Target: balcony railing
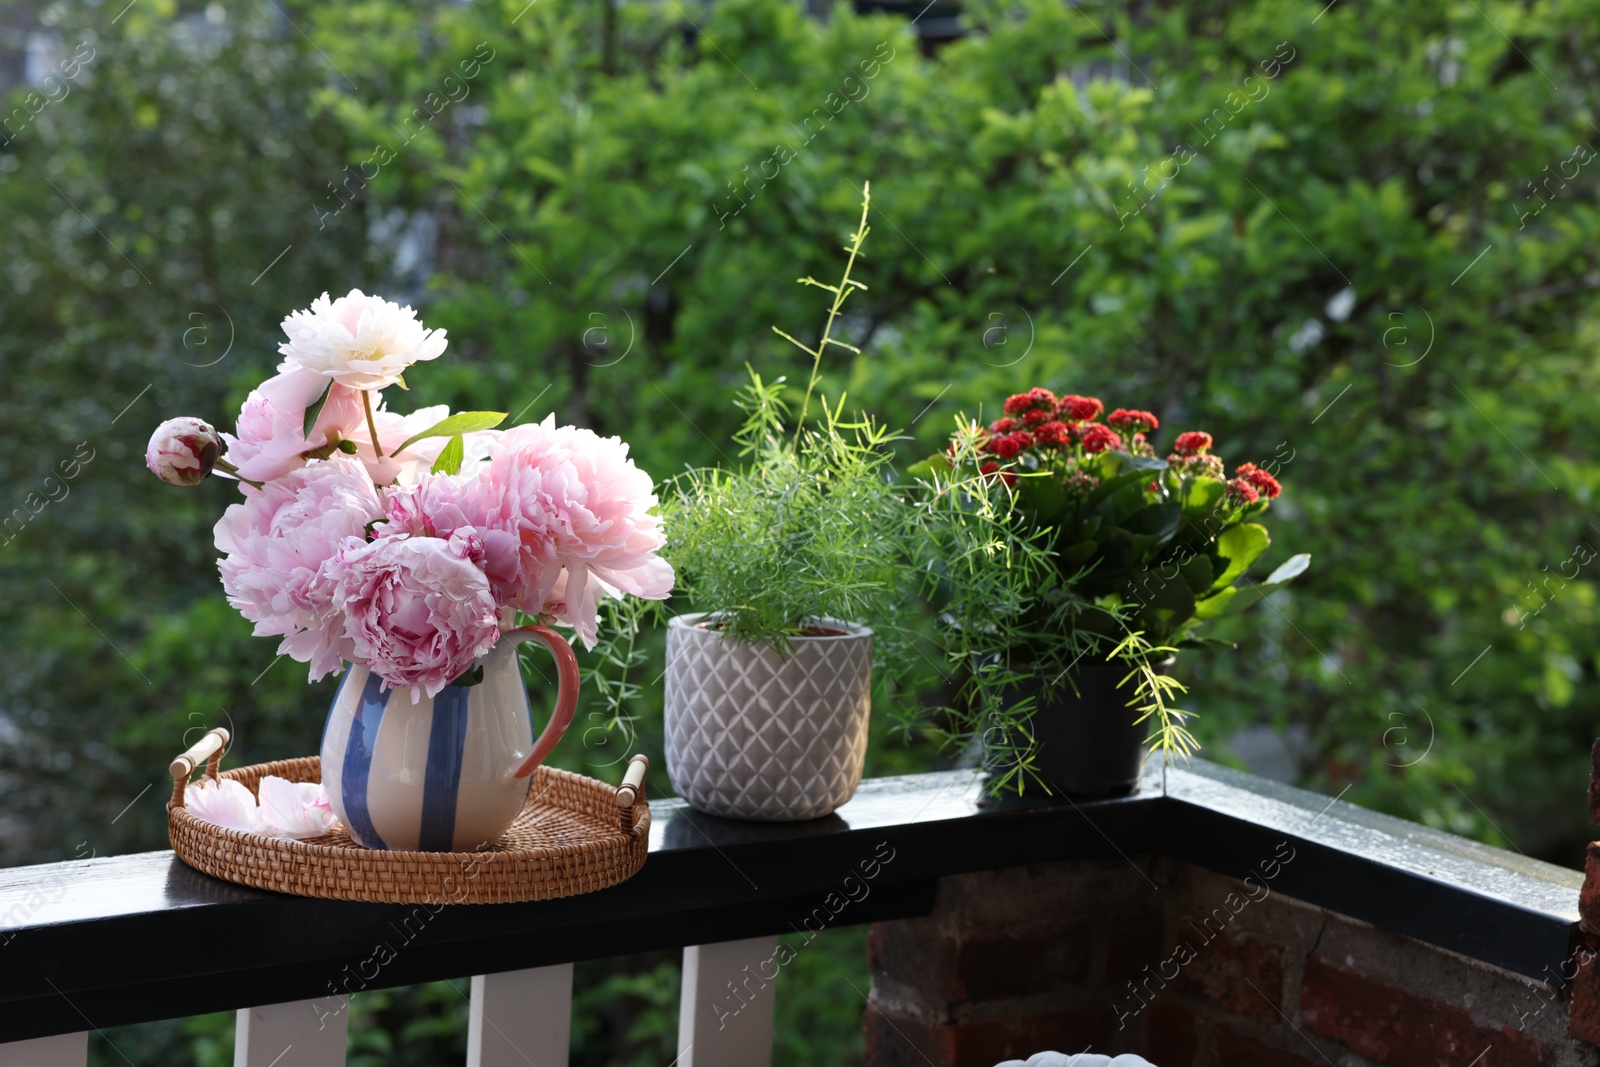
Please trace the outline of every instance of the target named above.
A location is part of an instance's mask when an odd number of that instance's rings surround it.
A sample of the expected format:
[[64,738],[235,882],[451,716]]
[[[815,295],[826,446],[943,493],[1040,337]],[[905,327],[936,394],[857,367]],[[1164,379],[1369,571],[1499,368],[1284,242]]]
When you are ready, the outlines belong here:
[[1197,760],[1185,769],[1152,767],[1134,796],[1093,802],[1038,800],[983,804],[976,774],[960,771],[865,781],[853,800],[832,817],[800,824],[748,824],[703,816],[672,800],[655,799],[649,861],[634,879],[598,893],[547,902],[485,906],[396,906],[316,900],[257,891],[213,880],[162,852],[0,870],[0,1065],[67,1067],[86,1063],[88,1030],[237,1008],[236,1066],[342,1065],[350,994],[472,974],[468,1063],[476,1067],[567,1063],[573,961],[684,946],[679,1046],[681,1067],[758,1067],[771,1061],[776,937],[792,932],[928,915],[942,877],[1039,864],[1158,855],[1240,879],[1285,840],[1296,851],[1273,885],[1277,892],[1516,974],[1548,982],[1567,957],[1577,918],[1580,874]]

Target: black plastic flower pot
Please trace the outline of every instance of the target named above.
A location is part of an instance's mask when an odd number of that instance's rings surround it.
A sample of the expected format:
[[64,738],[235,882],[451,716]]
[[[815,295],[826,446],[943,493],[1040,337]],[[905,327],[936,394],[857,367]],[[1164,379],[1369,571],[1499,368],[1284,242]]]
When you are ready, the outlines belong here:
[[[1035,698],[1034,708],[1027,720],[1027,728],[1035,742],[1031,771],[1055,794],[1078,798],[1095,798],[1132,793],[1140,779],[1149,722],[1135,723],[1140,713],[1128,705],[1135,700],[1136,678],[1120,685],[1130,668],[1124,663],[1083,662],[1072,668],[1070,679],[1047,690],[1041,681],[1033,680],[1006,688],[1003,699],[1009,707],[1027,695]],[[991,749],[987,757],[991,773],[1003,769],[997,765],[1029,750],[1027,738],[1013,734],[1003,750]]]

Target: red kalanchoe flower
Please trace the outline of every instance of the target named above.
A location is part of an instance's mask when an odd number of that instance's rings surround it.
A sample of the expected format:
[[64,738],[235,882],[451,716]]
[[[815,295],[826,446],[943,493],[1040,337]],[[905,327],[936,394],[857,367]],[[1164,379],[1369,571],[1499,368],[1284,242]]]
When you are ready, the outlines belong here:
[[1097,423],[1091,423],[1080,428],[1081,442],[1086,452],[1092,454],[1111,449],[1121,448],[1123,443],[1121,436],[1105,425]]
[[1257,502],[1260,498],[1257,490],[1247,481],[1243,478],[1235,478],[1227,483],[1227,489],[1230,500],[1237,504],[1248,504]]
[[1269,499],[1275,499],[1281,492],[1281,484],[1273,475],[1251,463],[1246,463],[1236,468],[1236,477],[1244,480],[1261,495]]
[[1152,413],[1140,410],[1118,408],[1106,420],[1107,424],[1122,432],[1149,432],[1159,428],[1160,422]]
[[989,429],[992,433],[999,434],[1008,433],[1016,428],[1016,420],[1009,417],[1002,417],[991,423]]
[[1190,431],[1179,434],[1174,444],[1175,451],[1181,455],[1192,455],[1200,453],[1212,447],[1213,439],[1209,433],[1198,431]]
[[1072,443],[1072,433],[1070,428],[1064,423],[1058,420],[1053,420],[1039,425],[1033,432],[1034,441],[1040,445],[1058,448],[1064,448]]
[[1056,407],[1056,397],[1052,392],[1041,387],[1034,387],[1026,392],[1010,396],[1004,403],[1004,412],[1009,415],[1021,415],[1031,409],[1038,408],[1051,412]]
[[1029,426],[1036,426],[1051,419],[1052,415],[1051,411],[1045,409],[1033,408],[1025,412],[1022,417],[1023,423]]
[[1059,417],[1076,421],[1089,420],[1095,418],[1104,411],[1104,404],[1097,398],[1074,395],[1066,395],[1061,398],[1056,408]]
[[989,450],[994,454],[1005,460],[1013,459],[1026,447],[1032,443],[1031,435],[1024,432],[1018,432],[998,436],[992,439]]

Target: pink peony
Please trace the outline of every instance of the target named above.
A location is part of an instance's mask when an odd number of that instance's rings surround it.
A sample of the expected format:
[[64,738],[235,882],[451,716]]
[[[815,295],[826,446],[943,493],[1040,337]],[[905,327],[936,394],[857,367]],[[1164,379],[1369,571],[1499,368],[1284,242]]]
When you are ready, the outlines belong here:
[[523,579],[518,537],[510,531],[482,526],[486,513],[473,479],[439,474],[422,474],[417,485],[397,487],[388,494],[388,521],[375,528],[379,537],[408,536],[445,538],[457,543],[462,554],[484,570],[497,605],[503,607],[515,601]]
[[349,652],[343,637],[344,621],[326,565],[346,543],[364,544],[366,524],[383,517],[384,507],[363,465],[355,459],[339,455],[289,472],[249,495],[243,503],[230,506],[214,528],[216,547],[227,555],[218,563],[228,601],[255,625],[256,636],[283,635],[278,652],[310,665],[310,681],[337,671]]
[[412,309],[356,290],[332,302],[326,293],[314,301],[310,309],[290,314],[281,325],[288,339],[278,349],[285,358],[278,369],[295,375],[302,389],[311,389],[310,377],[330,378],[353,389],[381,389],[395,383],[412,363],[438,358],[447,346],[445,330],[425,330]]
[[375,484],[385,485],[413,479],[432,465],[447,439],[431,437],[418,442],[397,458],[392,452],[410,437],[449,416],[449,407],[437,405],[403,416],[387,411],[380,397],[375,404],[374,417],[384,457],[374,455],[361,392],[334,382],[309,436],[304,435],[304,411],[320,394],[320,390],[306,398],[281,374],[250,393],[239,416],[237,436],[224,434],[228,447],[228,459],[238,467],[238,476],[251,481],[270,481],[306,464],[309,454],[334,455],[331,446],[343,441],[350,442]]
[[220,455],[220,444],[217,432],[206,422],[191,416],[166,420],[154,432],[147,447],[146,466],[163,481],[173,485],[187,487],[196,485],[210,475]]
[[522,581],[510,603],[527,613],[550,615],[573,626],[590,648],[597,638],[599,596],[626,594],[664,600],[675,581],[671,567],[656,554],[665,542],[660,519],[649,512],[657,503],[650,477],[634,465],[623,442],[574,427],[555,427],[553,415],[542,423],[519,426],[498,436],[494,454],[480,474],[469,481],[463,510],[477,528],[510,531],[517,536],[522,564]]
[[394,535],[366,544],[350,541],[329,565],[328,574],[337,581],[334,597],[345,615],[344,633],[352,660],[366,664],[391,688],[410,687],[414,703],[424,691],[431,697],[470,668],[498,639],[498,610],[483,570],[470,559],[470,546],[461,540]]
[[304,432],[305,401],[297,407],[281,409],[269,399],[270,388],[279,379],[273,379],[249,394],[239,416],[236,435],[223,434],[228,448],[228,460],[237,467],[237,476],[251,481],[269,482],[305,465],[305,453],[323,450],[332,442],[350,439],[359,426],[363,438],[367,437],[360,392],[335,384],[308,437]]

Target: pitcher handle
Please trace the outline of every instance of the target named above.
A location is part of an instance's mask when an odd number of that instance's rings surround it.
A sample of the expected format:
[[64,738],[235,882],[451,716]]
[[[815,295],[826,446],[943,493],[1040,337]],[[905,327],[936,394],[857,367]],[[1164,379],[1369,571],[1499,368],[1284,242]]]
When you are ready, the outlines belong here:
[[540,625],[529,625],[510,630],[503,634],[500,641],[518,644],[531,639],[537,639],[547,646],[555,658],[558,675],[558,691],[555,710],[549,722],[536,741],[530,754],[512,773],[515,778],[527,777],[552,751],[572,722],[578,705],[580,680],[579,667],[571,645],[560,635],[550,628]]

